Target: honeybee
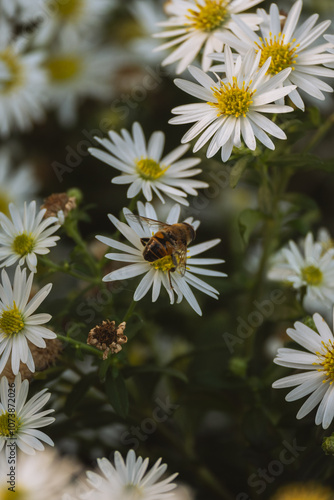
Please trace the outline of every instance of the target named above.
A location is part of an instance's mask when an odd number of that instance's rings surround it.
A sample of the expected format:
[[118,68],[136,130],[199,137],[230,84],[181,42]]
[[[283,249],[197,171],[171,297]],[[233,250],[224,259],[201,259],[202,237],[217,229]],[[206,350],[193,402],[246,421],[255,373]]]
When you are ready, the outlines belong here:
[[144,247],[143,254],[144,259],[149,262],[155,262],[167,256],[171,257],[173,265],[168,271],[168,276],[171,289],[173,289],[170,273],[177,271],[182,277],[185,273],[186,269],[187,251],[187,246],[196,238],[196,232],[192,225],[186,222],[177,223],[173,224],[169,224],[155,220],[131,214],[126,216],[137,221],[143,228],[145,224],[151,227],[156,227],[158,230],[150,237],[141,238],[140,241]]

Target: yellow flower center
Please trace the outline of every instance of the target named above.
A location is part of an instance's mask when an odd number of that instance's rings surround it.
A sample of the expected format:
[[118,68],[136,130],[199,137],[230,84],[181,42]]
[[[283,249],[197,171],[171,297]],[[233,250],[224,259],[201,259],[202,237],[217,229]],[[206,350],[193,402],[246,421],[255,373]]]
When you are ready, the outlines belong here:
[[71,20],[75,19],[79,17],[83,9],[83,0],[51,0],[51,5],[55,6],[57,14],[62,18],[66,20]]
[[10,47],[5,50],[0,52],[0,66],[1,70],[0,85],[0,92],[3,94],[7,94],[14,90],[14,89],[22,84],[23,73],[21,64],[20,64],[17,56]]
[[13,309],[6,310],[2,311],[0,318],[0,331],[6,335],[10,337],[10,336],[15,335],[21,332],[24,327],[24,319],[21,313],[14,302]]
[[2,488],[0,488],[0,496],[1,500],[26,500],[30,497],[31,493],[31,492],[26,491],[17,488],[17,485],[15,485],[15,492],[8,490],[7,486]]
[[312,265],[310,265],[302,269],[302,278],[306,283],[308,285],[312,286],[316,286],[321,284],[323,279],[323,275],[320,269]]
[[146,158],[144,159],[138,160],[134,163],[136,163],[136,169],[140,176],[141,177],[146,180],[154,180],[159,178],[164,175],[169,168],[170,167],[162,168],[159,163],[152,159]]
[[328,379],[323,381],[325,383],[330,378],[330,384],[332,384],[334,380],[334,343],[330,340],[327,344],[323,341],[321,342],[323,347],[323,352],[316,352],[317,356],[320,358],[319,363],[323,368],[318,368],[318,371],[323,371]]
[[315,484],[307,484],[298,483],[281,487],[277,492],[270,500],[332,500],[334,494],[328,488]]
[[276,37],[276,34],[273,38],[271,33],[269,33],[269,37],[264,40],[260,37],[261,44],[255,43],[258,48],[262,51],[260,62],[260,67],[264,64],[269,57],[271,57],[271,63],[268,72],[273,75],[278,73],[283,70],[291,67],[293,71],[297,56],[299,55],[295,53],[299,45],[292,48],[292,45],[295,41],[295,39],[288,43],[284,42],[285,35],[280,33]]
[[175,264],[173,261],[172,257],[169,255],[166,256],[151,263],[150,263],[156,270],[160,270],[164,272],[170,271],[171,269],[175,268]]
[[230,0],[205,0],[205,4],[203,5],[196,1],[196,5],[197,9],[188,9],[189,15],[185,16],[190,20],[192,24],[195,29],[210,32],[215,30],[222,26],[226,21],[228,17],[228,11],[227,6]]
[[212,89],[214,97],[219,101],[216,103],[208,102],[212,106],[218,108],[218,116],[223,115],[233,115],[236,117],[243,116],[245,117],[253,101],[251,97],[255,94],[256,90],[252,91],[249,90],[249,86],[245,87],[245,81],[240,89],[239,88],[236,77],[233,77],[233,84],[229,83],[226,84],[222,82],[220,87],[213,87]]
[[64,81],[69,80],[76,76],[80,73],[82,67],[81,62],[82,61],[75,56],[66,56],[62,57],[54,57],[48,60],[46,64],[47,69],[52,80],[56,82],[60,82]]
[[17,417],[15,412],[8,412],[6,411],[0,415],[0,436],[8,438],[15,437],[20,427],[20,421]]
[[32,252],[34,248],[35,242],[34,238],[31,236],[25,233],[24,233],[15,237],[15,238],[12,244],[12,249],[15,253],[21,255],[19,256],[24,256]]
[[124,486],[123,494],[125,499],[128,500],[140,500],[144,498],[142,489],[137,485],[133,484],[128,484]]
[[5,215],[9,215],[9,211],[8,206],[11,200],[9,198],[5,192],[0,190],[0,212],[4,213]]

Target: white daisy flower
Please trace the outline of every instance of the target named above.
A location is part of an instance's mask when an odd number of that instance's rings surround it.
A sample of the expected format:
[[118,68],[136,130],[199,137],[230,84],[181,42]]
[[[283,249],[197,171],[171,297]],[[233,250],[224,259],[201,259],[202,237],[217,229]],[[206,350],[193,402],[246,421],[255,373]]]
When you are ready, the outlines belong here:
[[232,28],[234,23],[231,18],[231,14],[236,14],[238,18],[242,18],[250,29],[258,29],[257,25],[261,18],[254,14],[244,14],[244,12],[263,0],[172,0],[168,5],[168,14],[172,17],[168,21],[157,23],[157,25],[168,29],[166,31],[153,35],[159,38],[172,38],[172,40],[156,48],[155,50],[163,50],[178,46],[162,63],[164,66],[179,61],[176,73],[182,73],[195,58],[204,46],[202,60],[202,67],[204,71],[208,71],[212,62],[208,55],[215,51],[220,52],[223,48],[223,43],[217,38],[218,33],[224,33]]
[[[21,451],[29,455],[35,455],[36,451],[43,451],[45,448],[41,441],[53,446],[53,441],[43,432],[37,429],[46,426],[54,422],[55,418],[46,416],[55,410],[51,409],[38,412],[50,399],[51,393],[46,393],[47,389],[43,389],[26,402],[28,393],[29,385],[28,380],[21,381],[21,376],[19,373],[15,378],[14,384],[9,384],[6,377],[1,377],[0,388],[0,452],[8,441],[15,439],[16,444]],[[14,419],[8,415],[15,415]],[[14,422],[16,426],[10,425]]]
[[72,41],[67,37],[63,35],[60,46],[49,52],[44,64],[48,77],[48,95],[50,108],[55,108],[62,125],[67,126],[72,125],[76,119],[78,106],[84,99],[91,98],[105,101],[111,98],[114,92],[112,81],[112,77],[115,66],[121,54],[117,54],[109,48],[104,48],[82,41]]
[[[283,85],[296,85],[297,89],[289,93],[289,97],[297,108],[304,110],[305,106],[297,88],[314,97],[321,100],[325,99],[323,92],[333,92],[332,88],[318,77],[334,77],[334,71],[323,67],[322,64],[334,63],[334,56],[325,52],[331,44],[325,44],[313,45],[316,40],[323,34],[331,23],[331,21],[326,21],[314,26],[319,16],[315,13],[297,27],[302,7],[302,0],[297,0],[290,10],[286,18],[282,30],[279,10],[276,4],[271,4],[269,16],[263,9],[258,9],[258,13],[263,21],[260,25],[261,31],[261,36],[257,35],[241,20],[236,17],[232,16],[235,23],[231,29],[235,35],[223,33],[220,38],[243,55],[252,47],[261,52],[260,68],[270,56],[271,62],[268,71],[268,76],[274,75],[289,67],[291,71]],[[215,59],[223,60],[223,56],[214,55]]]
[[164,203],[163,193],[175,201],[184,205],[190,205],[185,198],[188,194],[198,196],[197,188],[209,187],[207,183],[190,179],[188,178],[201,173],[202,169],[193,169],[201,160],[197,158],[180,159],[190,147],[188,146],[180,146],[162,158],[165,141],[165,134],[159,130],[153,133],[147,145],[142,128],[139,123],[134,123],[132,130],[133,137],[125,130],[121,130],[122,136],[113,131],[109,132],[109,139],[95,138],[109,153],[96,148],[89,148],[89,152],[95,157],[121,171],[122,175],[112,179],[113,184],[130,184],[127,194],[127,198],[134,198],[141,190],[148,201],[152,201],[153,193],[157,195],[162,203]]
[[[73,477],[79,471],[79,467],[73,459],[61,456],[52,448],[46,448],[43,453],[38,453],[33,456],[30,455],[20,454],[18,466],[18,479],[13,497],[21,498],[23,500],[45,500],[47,491],[47,496],[48,500],[59,500],[62,496],[63,492],[69,489]],[[10,466],[7,462],[3,452],[0,456],[0,499],[5,499],[8,494],[8,478],[7,474]]]
[[278,349],[277,357],[273,360],[278,365],[296,369],[305,370],[302,373],[296,374],[280,379],[273,384],[273,388],[282,388],[298,386],[289,393],[285,399],[288,401],[294,401],[308,395],[310,395],[300,409],[297,415],[297,419],[301,419],[309,413],[320,403],[316,414],[315,421],[316,425],[322,424],[323,429],[328,428],[332,421],[334,416],[334,338],[332,332],[327,324],[317,312],[313,317],[317,332],[300,322],[296,322],[293,327],[287,330],[288,336],[310,352],[307,352],[295,349],[285,348]]
[[0,36],[0,113],[1,117],[0,126],[0,135],[7,136],[14,130],[25,131],[31,129],[33,123],[42,119],[44,115],[43,107],[45,98],[44,95],[46,80],[46,76],[45,72],[41,67],[41,63],[44,56],[42,52],[34,51],[24,51],[24,45],[23,41],[18,39],[15,43],[10,44]]
[[87,471],[87,475],[88,481],[93,489],[87,494],[81,497],[86,499],[97,498],[100,500],[114,499],[121,500],[128,500],[132,499],[141,500],[165,500],[174,498],[172,491],[176,486],[173,481],[178,474],[174,474],[161,480],[167,469],[167,464],[161,464],[161,459],[158,460],[151,469],[147,472],[149,461],[148,457],[144,460],[140,457],[136,458],[135,452],[131,449],[127,455],[125,462],[120,453],[116,451],[114,455],[114,467],[107,458],[98,459],[98,467],[103,474]]
[[188,67],[190,72],[200,85],[186,80],[176,79],[175,84],[185,92],[204,101],[204,103],[188,104],[174,108],[172,112],[178,116],[171,119],[169,123],[180,124],[196,122],[183,137],[181,142],[185,144],[201,134],[194,147],[193,152],[197,151],[210,141],[206,156],[212,158],[221,148],[221,157],[224,162],[228,160],[232,152],[233,146],[241,148],[241,137],[249,149],[256,150],[256,138],[271,150],[276,148],[267,133],[281,139],[286,139],[285,133],[274,123],[261,113],[284,113],[294,111],[291,107],[273,103],[296,88],[290,85],[283,88],[282,84],[291,72],[291,67],[283,70],[269,80],[265,77],[270,64],[270,57],[259,70],[261,55],[261,50],[255,56],[255,51],[250,50],[243,59],[239,56],[234,64],[231,49],[225,45],[226,71],[226,79],[219,78],[215,81],[201,70],[192,66]]
[[19,372],[20,361],[26,364],[31,372],[35,372],[35,364],[27,341],[43,349],[46,345],[44,339],[51,339],[56,338],[56,334],[42,325],[50,321],[52,315],[46,314],[33,314],[51,291],[52,284],[45,285],[29,302],[33,280],[33,272],[27,279],[26,274],[26,269],[23,270],[17,265],[14,278],[13,287],[5,270],[2,271],[2,284],[0,284],[0,375],[11,355],[11,362],[12,370],[15,375]]
[[43,22],[39,28],[39,32],[37,38],[38,43],[43,44],[50,42],[56,36],[60,39],[64,36],[71,36],[72,41],[83,41],[83,37],[89,38],[90,33],[94,35],[99,35],[102,26],[106,18],[114,8],[116,4],[116,0],[69,0],[63,1],[46,0],[46,5],[44,9]]
[[304,298],[307,303],[312,302],[316,303],[320,302],[329,306],[334,305],[334,248],[325,249],[321,241],[314,242],[312,233],[308,233],[302,245],[305,248],[301,249],[292,241],[289,242],[289,248],[283,248],[274,256],[272,266],[268,274],[269,279],[277,281],[284,281],[291,284],[296,290],[306,289],[306,294]]
[[[105,256],[112,260],[132,263],[110,273],[103,278],[104,281],[112,281],[126,279],[145,274],[138,286],[133,297],[136,302],[142,299],[152,287],[152,302],[156,301],[159,296],[162,284],[169,296],[171,305],[175,301],[174,292],[177,296],[177,303],[181,302],[184,297],[195,311],[201,316],[202,313],[196,298],[190,287],[191,286],[216,299],[219,293],[217,290],[196,276],[195,274],[220,277],[225,277],[226,274],[216,271],[206,269],[201,266],[224,263],[222,259],[204,258],[192,258],[220,243],[220,239],[214,239],[188,248],[186,273],[182,276],[177,272],[171,272],[170,276],[173,289],[172,290],[169,281],[169,271],[176,267],[170,255],[150,263],[142,257],[144,248],[141,238],[152,238],[151,228],[132,219],[130,211],[126,207],[123,211],[128,223],[121,222],[112,215],[109,215],[110,220],[123,236],[129,240],[131,246],[103,236],[97,236],[98,239],[110,247],[120,251],[123,253],[110,253]],[[152,205],[148,203],[144,206],[141,202],[137,203],[139,216],[157,220],[157,215]],[[180,212],[180,205],[176,204],[169,212],[166,221],[167,225],[179,222]],[[200,223],[190,218],[184,220],[196,230]]]
[[38,190],[39,184],[31,165],[26,163],[22,164],[19,168],[13,171],[13,168],[11,156],[9,149],[0,149],[0,211],[9,216],[9,203],[13,202],[18,205],[23,205],[24,201],[33,198]]
[[38,19],[43,13],[45,11],[47,0],[0,0],[0,10],[3,14],[12,19],[16,21],[21,21],[26,22]]
[[32,201],[28,206],[24,204],[23,218],[14,203],[8,205],[12,221],[4,214],[0,212],[0,267],[8,267],[19,261],[19,265],[26,264],[32,272],[36,272],[37,260],[37,255],[44,255],[50,252],[49,247],[55,246],[59,236],[51,236],[59,227],[57,218],[53,217],[42,220],[47,209],[42,209],[36,215],[36,202]]

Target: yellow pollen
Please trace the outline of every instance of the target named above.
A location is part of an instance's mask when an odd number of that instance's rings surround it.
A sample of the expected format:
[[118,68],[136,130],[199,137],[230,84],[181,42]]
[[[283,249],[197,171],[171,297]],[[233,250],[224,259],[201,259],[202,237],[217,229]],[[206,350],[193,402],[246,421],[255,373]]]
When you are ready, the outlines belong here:
[[15,486],[15,490],[14,494],[12,490],[8,490],[7,486],[6,484],[6,489],[2,488],[0,488],[0,496],[1,500],[27,500],[31,494],[32,493],[24,490],[25,489],[20,488],[20,489]]
[[20,427],[20,421],[17,417],[15,412],[8,412],[6,411],[0,415],[0,436],[8,438],[15,437]]
[[13,309],[3,310],[0,317],[0,332],[4,333],[6,336],[10,337],[17,334],[21,332],[24,327],[24,319],[21,313],[14,302]]
[[196,1],[196,5],[197,9],[188,9],[189,14],[185,17],[190,20],[192,25],[195,29],[210,32],[221,27],[225,23],[229,16],[227,6],[229,4],[229,0],[205,0],[205,4],[203,5]]
[[46,63],[46,67],[49,72],[52,81],[59,82],[69,80],[78,75],[81,71],[82,66],[81,61],[77,56],[66,56],[62,57],[54,57],[49,59]]
[[147,158],[143,158],[135,161],[136,165],[136,169],[140,176],[141,177],[146,180],[154,180],[159,178],[164,175],[169,168],[169,166],[163,168],[159,163],[152,159]]
[[222,82],[220,87],[213,87],[212,89],[214,97],[217,99],[218,103],[208,102],[212,106],[218,108],[218,116],[223,115],[232,115],[236,117],[243,116],[245,117],[248,111],[250,106],[253,102],[252,98],[256,91],[257,90],[250,91],[249,86],[245,87],[245,82],[243,82],[241,89],[238,85],[236,77],[233,77],[233,84],[229,83],[226,84]]
[[18,58],[11,48],[7,48],[6,50],[0,52],[0,65],[2,69],[1,73],[0,82],[0,93],[5,94],[9,93],[22,84],[23,76],[22,67],[18,60]]
[[278,490],[270,500],[333,500],[333,492],[329,488],[313,483],[294,483],[283,487]]
[[34,248],[35,244],[35,240],[32,236],[25,233],[18,235],[14,240],[12,244],[12,250],[17,254],[21,256],[24,256],[32,252]]
[[320,269],[312,265],[310,265],[302,269],[301,275],[302,279],[306,282],[307,285],[316,286],[320,285],[321,284],[323,279],[323,275]]
[[79,17],[83,10],[84,5],[82,0],[50,0],[50,6],[55,9],[55,12],[62,18],[66,20],[71,20]]
[[295,52],[299,46],[299,44],[292,48],[295,39],[288,43],[284,42],[285,35],[281,33],[272,37],[272,33],[269,33],[269,38],[264,39],[260,38],[261,44],[255,43],[258,48],[257,53],[260,49],[262,52],[259,66],[261,67],[270,56],[271,58],[271,62],[268,73],[274,75],[287,68],[291,68],[294,70],[294,65],[298,56]]
[[164,272],[170,271],[171,269],[175,268],[175,264],[173,261],[172,257],[169,255],[166,256],[151,263],[150,263],[156,270],[160,270]]
[[330,340],[326,344],[323,340],[321,343],[323,347],[322,352],[315,352],[319,358],[319,362],[315,364],[320,364],[322,368],[318,368],[318,371],[326,373],[325,374],[328,379],[323,381],[324,383],[330,380],[330,384],[332,384],[334,380],[334,343]]

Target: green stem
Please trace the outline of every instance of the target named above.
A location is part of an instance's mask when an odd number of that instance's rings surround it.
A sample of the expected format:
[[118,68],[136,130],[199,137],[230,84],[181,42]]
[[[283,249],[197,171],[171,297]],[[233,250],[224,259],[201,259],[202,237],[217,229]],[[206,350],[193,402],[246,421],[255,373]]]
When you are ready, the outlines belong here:
[[94,276],[98,270],[98,264],[89,251],[88,251],[86,242],[83,239],[81,235],[76,221],[69,221],[69,223],[64,225],[64,228],[68,236],[75,242],[82,252],[85,257],[87,263],[92,271]]
[[304,152],[307,153],[311,151],[321,140],[326,134],[334,124],[334,113],[329,116],[325,122],[317,131],[312,139],[306,146],[304,149]]
[[124,317],[123,321],[126,322],[129,320],[133,313],[137,303],[136,301],[132,300],[132,301]]
[[59,334],[57,334],[57,338],[58,338],[64,342],[67,342],[74,346],[77,349],[85,350],[87,352],[96,356],[102,359],[103,353],[97,349],[86,344],[78,340],[73,339],[70,337]]
[[98,278],[94,278],[90,276],[78,273],[77,272],[72,270],[68,267],[67,268],[67,264],[60,265],[55,263],[46,257],[44,255],[43,257],[39,257],[39,261],[46,267],[50,270],[54,271],[54,272],[58,271],[73,277],[77,279],[91,283],[95,285],[101,284],[100,283],[100,279]]

